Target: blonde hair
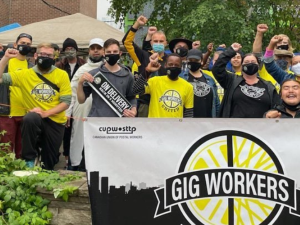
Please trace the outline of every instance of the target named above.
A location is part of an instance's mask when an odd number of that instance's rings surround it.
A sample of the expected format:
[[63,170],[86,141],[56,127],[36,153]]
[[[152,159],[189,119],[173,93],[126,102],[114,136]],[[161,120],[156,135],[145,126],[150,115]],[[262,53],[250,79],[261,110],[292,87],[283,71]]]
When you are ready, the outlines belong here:
[[54,52],[54,48],[52,44],[51,43],[43,42],[45,43],[40,43],[37,47],[37,48],[36,52],[39,53],[41,48],[52,48]]
[[294,51],[294,47],[293,49],[292,44],[289,37],[287,35],[283,34],[279,34],[278,36],[284,37],[288,39],[288,43],[289,47],[288,51],[294,52],[292,51]]

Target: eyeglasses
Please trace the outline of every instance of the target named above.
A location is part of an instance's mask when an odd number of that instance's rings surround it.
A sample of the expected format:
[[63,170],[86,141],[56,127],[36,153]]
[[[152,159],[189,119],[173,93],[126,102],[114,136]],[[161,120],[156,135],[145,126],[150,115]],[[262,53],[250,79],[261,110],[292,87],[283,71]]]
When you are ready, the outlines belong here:
[[36,54],[39,56],[51,58],[55,57],[54,56],[53,54],[49,54],[41,52]]

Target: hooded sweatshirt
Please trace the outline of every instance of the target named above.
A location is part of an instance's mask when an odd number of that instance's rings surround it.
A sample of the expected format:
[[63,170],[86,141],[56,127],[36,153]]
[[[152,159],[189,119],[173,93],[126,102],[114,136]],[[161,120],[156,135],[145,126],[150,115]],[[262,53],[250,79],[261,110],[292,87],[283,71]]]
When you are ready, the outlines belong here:
[[[104,64],[100,66],[100,67],[89,72],[90,74],[94,76],[100,71],[125,98],[130,102],[132,106],[136,106],[136,101],[135,96],[132,92],[132,88],[134,80],[133,76],[129,69],[121,64],[118,65],[122,68],[118,71],[113,73],[107,70]],[[86,83],[83,88],[87,99],[92,92],[92,96],[93,100],[92,103],[92,107],[88,116],[89,117],[116,117],[118,116],[102,98]]]

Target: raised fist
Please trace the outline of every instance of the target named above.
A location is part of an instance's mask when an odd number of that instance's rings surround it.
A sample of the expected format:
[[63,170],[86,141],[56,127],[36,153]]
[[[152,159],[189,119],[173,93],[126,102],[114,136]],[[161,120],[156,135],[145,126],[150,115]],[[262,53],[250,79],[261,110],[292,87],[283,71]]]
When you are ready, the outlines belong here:
[[148,35],[152,36],[156,31],[157,33],[157,28],[154,26],[150,26],[148,29]]
[[147,23],[148,19],[144,16],[143,17],[142,15],[138,17],[137,22],[139,25],[139,26],[143,26]]
[[257,27],[257,32],[264,33],[268,31],[268,26],[265,24],[258,24]]
[[201,45],[201,44],[200,40],[196,40],[198,41],[194,41],[192,44],[192,49],[198,49]]
[[238,43],[234,43],[230,46],[235,50],[233,51],[237,51],[236,52],[242,48],[242,46]]

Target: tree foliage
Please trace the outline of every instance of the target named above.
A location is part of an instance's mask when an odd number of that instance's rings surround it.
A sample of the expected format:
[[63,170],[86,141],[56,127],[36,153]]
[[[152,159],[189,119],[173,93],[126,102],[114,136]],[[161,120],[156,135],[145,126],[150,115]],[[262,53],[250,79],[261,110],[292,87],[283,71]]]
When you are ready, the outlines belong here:
[[194,40],[200,39],[203,47],[210,42],[214,42],[217,45],[224,43],[228,46],[234,42],[238,42],[242,44],[245,52],[251,51],[257,24],[263,23],[268,24],[269,30],[266,34],[264,40],[264,46],[266,46],[272,36],[276,34],[285,34],[289,36],[292,41],[294,48],[299,48],[298,38],[300,34],[297,24],[299,24],[299,1],[295,0],[236,0],[232,1],[226,0],[152,0],[148,1],[142,0],[110,0],[111,6],[108,13],[113,16],[117,22],[124,22],[125,16],[129,13],[139,16],[147,4],[152,5],[154,9],[149,19],[148,25],[156,25],[159,29],[164,30],[169,40],[176,37],[185,37]]

